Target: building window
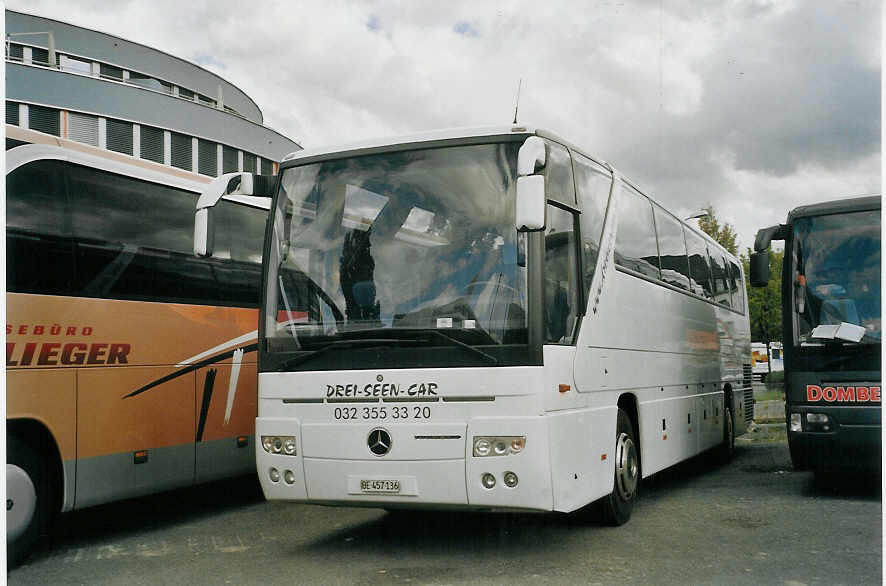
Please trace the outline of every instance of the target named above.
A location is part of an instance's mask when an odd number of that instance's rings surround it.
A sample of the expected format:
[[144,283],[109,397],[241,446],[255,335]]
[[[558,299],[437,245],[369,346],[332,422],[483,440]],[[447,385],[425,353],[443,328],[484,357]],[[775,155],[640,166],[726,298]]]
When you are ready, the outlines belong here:
[[217,144],[213,142],[201,139],[198,139],[198,172],[204,175],[217,176]]
[[49,54],[47,49],[32,47],[32,58],[31,60],[33,64],[42,65],[49,65]]
[[6,101],[6,123],[18,126],[20,124],[19,109],[19,104],[16,102]]
[[7,43],[7,54],[8,58],[19,61],[23,60],[23,49],[22,45],[15,43]]
[[107,142],[107,149],[129,155],[133,155],[133,127],[131,123],[112,119],[108,119],[106,132]]
[[75,113],[68,113],[68,138],[75,141],[94,146],[98,146],[99,142],[99,130],[98,117],[94,116]]
[[157,128],[146,126],[141,126],[140,131],[140,154],[141,158],[161,163],[164,161],[164,144],[163,131]]
[[29,106],[29,127],[30,129],[58,136],[60,135],[60,127],[59,112],[57,109],[38,106]]
[[191,137],[177,133],[171,133],[171,164],[176,167],[189,171],[193,170],[192,163],[192,141]]
[[223,149],[223,173],[235,172],[238,171],[238,161],[237,150],[224,144]]
[[256,173],[256,156],[252,154],[243,152],[243,172]]
[[100,65],[100,77],[123,81],[123,69],[102,63]]

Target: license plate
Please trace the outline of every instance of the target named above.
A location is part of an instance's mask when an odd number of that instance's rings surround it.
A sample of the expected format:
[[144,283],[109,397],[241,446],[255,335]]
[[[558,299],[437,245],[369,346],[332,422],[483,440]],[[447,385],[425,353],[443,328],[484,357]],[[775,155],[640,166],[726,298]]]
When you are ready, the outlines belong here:
[[399,480],[360,480],[360,490],[364,493],[372,493],[395,494],[400,493],[401,488]]

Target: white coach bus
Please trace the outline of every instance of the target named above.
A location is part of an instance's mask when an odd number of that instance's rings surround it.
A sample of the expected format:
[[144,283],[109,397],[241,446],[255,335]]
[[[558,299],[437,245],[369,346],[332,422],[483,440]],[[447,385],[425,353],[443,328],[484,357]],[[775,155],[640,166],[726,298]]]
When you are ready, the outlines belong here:
[[[607,164],[545,131],[522,127],[440,132],[292,155],[281,166],[266,234],[259,340],[259,384],[256,457],[259,477],[267,499],[351,506],[469,508],[504,510],[573,511],[598,500],[607,521],[621,525],[630,517],[640,479],[714,447],[729,456],[752,415],[749,321],[741,263],[707,236],[680,221]],[[198,204],[195,236],[198,253],[211,253],[212,203],[224,193],[266,196],[248,174],[217,179]]]

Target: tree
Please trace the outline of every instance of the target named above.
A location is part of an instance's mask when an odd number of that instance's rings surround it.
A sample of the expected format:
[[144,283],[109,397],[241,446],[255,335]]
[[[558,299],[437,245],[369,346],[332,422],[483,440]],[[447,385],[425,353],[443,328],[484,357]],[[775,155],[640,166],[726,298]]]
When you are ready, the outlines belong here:
[[738,254],[736,241],[737,237],[733,225],[725,222],[721,224],[720,220],[717,217],[713,205],[709,203],[703,210],[707,214],[699,219],[699,228],[713,238],[731,254],[736,255]]
[[741,257],[744,267],[746,286],[748,294],[749,315],[752,340],[768,343],[772,341],[782,340],[782,301],[781,296],[783,256],[784,252],[774,252],[769,250],[770,279],[766,287],[756,288],[750,286],[749,277],[749,259],[751,250],[749,248],[746,254]]

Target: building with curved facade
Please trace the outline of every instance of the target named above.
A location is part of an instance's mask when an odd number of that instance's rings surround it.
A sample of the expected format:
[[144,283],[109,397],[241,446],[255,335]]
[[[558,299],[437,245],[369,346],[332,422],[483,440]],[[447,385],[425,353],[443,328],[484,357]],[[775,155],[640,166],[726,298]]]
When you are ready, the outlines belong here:
[[195,64],[150,47],[107,34],[47,18],[6,10],[6,123],[11,124],[209,176],[240,170],[265,174],[275,174],[278,160],[302,147],[279,132],[264,126],[262,111],[248,95],[227,80]]

